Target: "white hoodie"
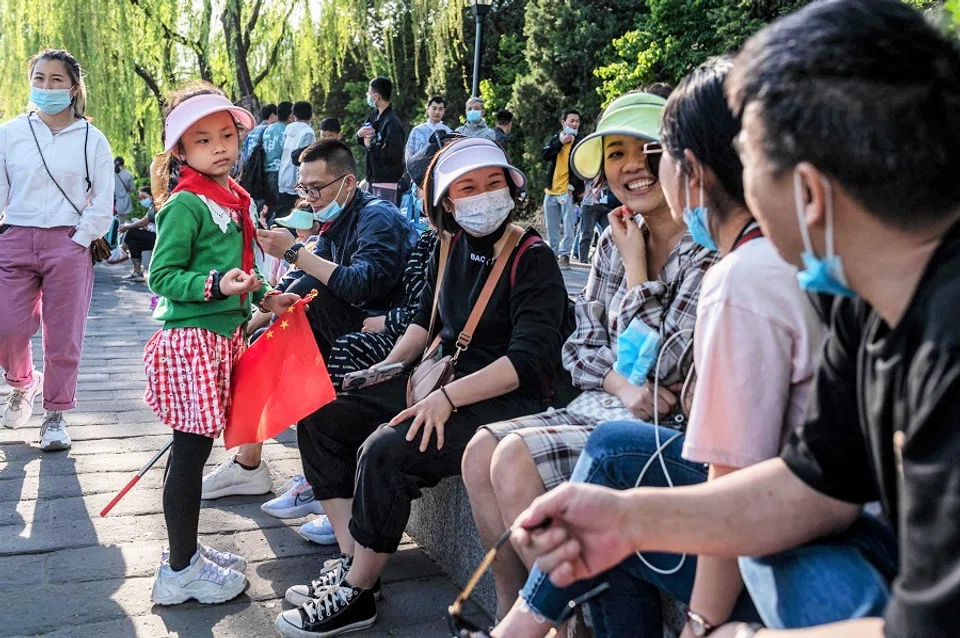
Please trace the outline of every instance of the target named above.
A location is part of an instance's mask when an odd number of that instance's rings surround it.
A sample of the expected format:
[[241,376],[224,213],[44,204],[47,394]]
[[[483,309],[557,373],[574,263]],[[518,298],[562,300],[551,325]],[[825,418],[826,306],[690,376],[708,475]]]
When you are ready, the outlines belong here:
[[4,224],[37,228],[74,227],[73,241],[85,247],[109,230],[113,215],[115,181],[112,154],[107,140],[99,130],[90,124],[86,152],[92,189],[87,194],[84,143],[88,122],[80,119],[55,136],[37,115],[29,116],[46,164],[56,181],[76,207],[80,209],[81,215],[66,200],[45,170],[28,122],[28,115],[21,115],[0,126],[0,203],[3,209]]

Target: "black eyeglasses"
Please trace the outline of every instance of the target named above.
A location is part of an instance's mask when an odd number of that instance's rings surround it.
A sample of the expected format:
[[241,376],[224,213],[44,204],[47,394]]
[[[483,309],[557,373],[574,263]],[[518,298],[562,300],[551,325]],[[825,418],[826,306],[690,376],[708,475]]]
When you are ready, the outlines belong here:
[[308,187],[299,182],[295,187],[295,192],[299,197],[307,199],[318,199],[322,190],[330,186],[340,180],[345,178],[348,174],[344,174],[322,186],[316,187]]
[[[512,528],[505,531],[484,558],[462,591],[448,609],[448,624],[454,638],[489,638],[488,632],[462,616],[463,606],[469,599],[477,584],[487,569],[492,563],[497,553],[509,539],[512,533]],[[564,612],[548,633],[546,638],[553,638],[557,635],[559,628],[568,621],[579,606],[610,588],[609,583],[604,582],[578,597],[568,602]],[[542,529],[548,527],[551,519],[547,519],[535,529]]]
[[659,168],[664,150],[662,145],[658,142],[651,142],[644,145],[643,150],[648,169],[654,177],[654,178],[659,179]]

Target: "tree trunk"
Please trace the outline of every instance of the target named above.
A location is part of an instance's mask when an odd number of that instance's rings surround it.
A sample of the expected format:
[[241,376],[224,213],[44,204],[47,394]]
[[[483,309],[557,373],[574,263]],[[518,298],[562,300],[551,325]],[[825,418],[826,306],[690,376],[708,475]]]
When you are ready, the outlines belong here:
[[244,41],[244,34],[242,18],[242,0],[226,0],[221,19],[227,46],[228,55],[236,74],[236,85],[237,93],[234,97],[234,101],[239,103],[255,112],[259,110],[259,101],[255,93],[254,83],[249,68],[247,57],[248,48]]

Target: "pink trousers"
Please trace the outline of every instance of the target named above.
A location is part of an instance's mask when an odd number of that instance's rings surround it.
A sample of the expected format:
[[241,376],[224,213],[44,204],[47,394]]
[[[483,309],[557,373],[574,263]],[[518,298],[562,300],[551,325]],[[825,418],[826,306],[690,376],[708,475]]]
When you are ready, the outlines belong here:
[[13,387],[25,387],[32,383],[33,364],[31,342],[42,322],[44,362],[43,407],[48,410],[67,410],[75,407],[77,379],[85,327],[93,289],[93,266],[89,249],[78,246],[69,236],[70,227],[45,229],[13,226],[0,236],[0,368],[4,369],[6,382]]

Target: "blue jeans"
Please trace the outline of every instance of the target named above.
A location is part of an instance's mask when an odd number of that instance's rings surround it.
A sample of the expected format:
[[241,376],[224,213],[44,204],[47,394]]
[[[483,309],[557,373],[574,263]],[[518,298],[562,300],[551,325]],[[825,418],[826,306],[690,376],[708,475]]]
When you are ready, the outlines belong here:
[[[661,590],[683,601],[689,601],[696,571],[696,556],[688,556],[680,570],[670,575],[661,575],[647,566],[636,556],[631,556],[615,568],[593,579],[578,582],[566,588],[558,588],[537,568],[533,569],[521,594],[531,609],[552,622],[559,620],[568,602],[584,594],[602,582],[607,581],[612,587],[589,602],[596,636],[616,636],[659,637],[663,635]],[[639,421],[605,422],[592,433],[571,477],[571,482],[586,482],[622,490],[635,487],[639,475],[658,447],[653,425]],[[684,439],[681,435],[665,449],[662,456],[675,486],[704,483],[708,477],[706,465],[685,461],[680,455]],[[653,460],[642,482],[643,486],[668,487],[659,460]],[[665,571],[672,570],[681,558],[676,554],[643,554],[646,561]],[[747,596],[743,594],[733,617],[740,620],[756,619],[756,614]],[[660,427],[659,432],[661,446],[677,434],[676,430]]]
[[[574,242],[575,220],[573,195],[569,193],[561,196],[545,194],[543,206],[549,245],[558,256],[570,256]],[[562,240],[561,237],[561,224],[562,226]]]
[[898,554],[896,541],[888,525],[864,513],[841,535],[826,537],[804,546],[762,558],[740,558],[740,565],[745,584],[753,599],[764,624],[771,628],[786,629],[810,627],[854,618],[883,616],[890,594],[890,582],[898,570]]

